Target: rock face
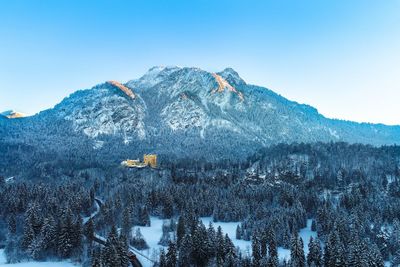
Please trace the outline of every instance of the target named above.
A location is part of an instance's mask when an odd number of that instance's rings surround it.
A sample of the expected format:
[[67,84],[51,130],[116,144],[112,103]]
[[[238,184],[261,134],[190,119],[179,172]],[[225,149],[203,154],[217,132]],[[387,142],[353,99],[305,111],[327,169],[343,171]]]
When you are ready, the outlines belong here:
[[276,143],[345,141],[378,145],[400,143],[400,127],[375,124],[364,124],[328,119],[319,114],[315,108],[290,101],[268,89],[248,84],[232,69],[228,68],[218,73],[210,73],[197,68],[153,67],[141,78],[123,84],[113,81],[98,85],[90,89],[78,91],[66,98],[52,109],[40,113],[29,120],[29,124],[36,124],[51,128],[57,126],[56,122],[68,122],[75,133],[81,133],[93,141],[97,149],[100,144],[113,142],[121,149],[119,142],[136,151],[151,151],[155,153],[172,155],[179,157],[211,158],[216,159],[244,157],[261,147]]

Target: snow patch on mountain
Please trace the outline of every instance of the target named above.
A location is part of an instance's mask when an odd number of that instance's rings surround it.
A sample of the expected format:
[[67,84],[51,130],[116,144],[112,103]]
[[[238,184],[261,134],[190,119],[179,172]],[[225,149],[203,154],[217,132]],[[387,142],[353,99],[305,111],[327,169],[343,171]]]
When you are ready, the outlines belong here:
[[[145,111],[143,107],[140,103],[140,99],[132,99],[123,95],[116,94],[112,89],[116,87],[107,84],[103,84],[89,90],[79,91],[71,96],[55,107],[58,111],[58,115],[64,119],[71,121],[76,131],[82,131],[87,135],[94,138],[102,134],[111,135],[119,133],[136,136],[140,139],[144,139],[146,135],[144,121]],[[133,105],[132,101],[136,102]]]
[[207,115],[200,106],[199,106],[191,99],[185,94],[182,94],[182,96],[178,98],[178,100],[168,105],[162,110],[161,115],[166,123],[171,129],[176,130],[182,130],[195,127],[202,127],[205,123]]

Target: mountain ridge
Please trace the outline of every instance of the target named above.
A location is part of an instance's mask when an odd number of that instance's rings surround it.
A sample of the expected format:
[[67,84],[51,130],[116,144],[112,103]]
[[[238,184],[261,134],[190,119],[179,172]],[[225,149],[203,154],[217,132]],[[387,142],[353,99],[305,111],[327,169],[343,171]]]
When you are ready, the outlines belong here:
[[[57,132],[53,125],[67,123],[76,134],[84,134],[97,150],[105,144],[112,145],[121,149],[135,147],[137,152],[152,151],[156,153],[172,154],[180,157],[191,156],[199,158],[212,154],[216,159],[242,157],[247,156],[259,148],[278,143],[310,142],[336,142],[363,143],[375,145],[396,144],[400,143],[400,126],[387,126],[383,124],[360,123],[327,118],[320,114],[316,108],[287,99],[267,88],[246,83],[233,68],[227,68],[220,72],[212,73],[198,68],[167,66],[169,67],[153,67],[141,77],[124,83],[109,81],[84,90],[79,90],[64,99],[53,108],[41,112],[27,120],[31,128],[50,127],[38,130]],[[121,148],[120,143],[128,147]]]

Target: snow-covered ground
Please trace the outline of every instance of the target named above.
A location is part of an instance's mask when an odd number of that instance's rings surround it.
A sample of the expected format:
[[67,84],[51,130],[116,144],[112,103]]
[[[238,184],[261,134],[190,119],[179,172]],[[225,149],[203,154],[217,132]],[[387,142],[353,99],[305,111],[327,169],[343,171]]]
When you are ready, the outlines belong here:
[[164,220],[160,219],[156,217],[150,217],[151,225],[152,226],[148,227],[137,226],[133,228],[133,235],[138,227],[139,228],[145,240],[149,247],[150,248],[146,250],[142,250],[141,252],[148,257],[153,260],[158,260],[157,256],[159,251],[159,250],[164,247],[158,244],[162,236],[162,227]]
[[311,229],[312,219],[308,219],[307,222],[307,227],[300,230],[299,235],[302,239],[304,243],[304,251],[306,255],[307,255],[309,251],[308,246],[310,238],[311,237],[313,237],[314,240],[317,237],[317,233],[315,231],[311,231]]
[[76,267],[78,266],[70,262],[63,261],[57,262],[38,262],[34,261],[17,263],[13,264],[6,264],[6,260],[3,249],[1,249],[0,252],[0,267]]

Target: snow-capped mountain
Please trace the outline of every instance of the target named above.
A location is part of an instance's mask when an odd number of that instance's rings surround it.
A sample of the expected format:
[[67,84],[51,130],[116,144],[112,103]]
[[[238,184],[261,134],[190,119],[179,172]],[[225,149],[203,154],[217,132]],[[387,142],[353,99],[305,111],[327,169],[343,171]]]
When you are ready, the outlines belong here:
[[27,116],[26,114],[12,110],[9,110],[5,111],[1,113],[0,114],[0,118],[1,116],[11,119],[18,118],[22,118]]
[[377,124],[365,124],[328,119],[323,116],[313,107],[288,100],[266,88],[247,84],[231,67],[217,73],[212,73],[196,68],[164,67],[153,67],[139,79],[129,81],[124,84],[114,81],[105,82],[90,89],[75,92],[53,108],[40,113],[29,120],[34,124],[50,128],[56,126],[56,122],[69,123],[75,133],[81,133],[95,142],[97,148],[118,137],[122,144],[138,151],[150,151],[181,156],[210,157],[218,158],[244,156],[261,147],[280,142],[291,142],[342,141],[375,144],[373,145],[400,143],[400,127]]

